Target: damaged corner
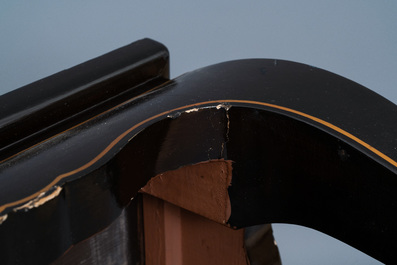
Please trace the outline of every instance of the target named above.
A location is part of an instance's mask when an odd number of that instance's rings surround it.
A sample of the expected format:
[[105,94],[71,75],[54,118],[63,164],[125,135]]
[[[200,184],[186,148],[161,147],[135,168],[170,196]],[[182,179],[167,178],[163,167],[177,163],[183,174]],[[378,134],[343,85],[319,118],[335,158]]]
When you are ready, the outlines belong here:
[[228,188],[231,184],[232,180],[232,161],[221,159],[206,161],[192,165],[183,166],[178,169],[165,172],[154,177],[139,191],[161,199],[214,221],[226,225],[231,215],[231,206],[228,192]]

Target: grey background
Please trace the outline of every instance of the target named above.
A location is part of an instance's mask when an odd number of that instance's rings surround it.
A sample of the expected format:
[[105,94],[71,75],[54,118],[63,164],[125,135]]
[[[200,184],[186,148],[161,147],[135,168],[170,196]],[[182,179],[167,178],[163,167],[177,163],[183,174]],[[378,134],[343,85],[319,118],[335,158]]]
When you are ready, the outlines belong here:
[[[139,39],[149,37],[163,43],[169,48],[171,56],[171,76],[175,77],[185,72],[223,61],[244,58],[270,58],[285,59],[313,65],[347,77],[375,91],[397,104],[397,4],[393,1],[214,1],[87,1],[0,1],[0,95],[21,86],[105,53]],[[274,225],[275,233],[284,264],[379,264],[374,260],[336,240],[302,227],[286,225]]]

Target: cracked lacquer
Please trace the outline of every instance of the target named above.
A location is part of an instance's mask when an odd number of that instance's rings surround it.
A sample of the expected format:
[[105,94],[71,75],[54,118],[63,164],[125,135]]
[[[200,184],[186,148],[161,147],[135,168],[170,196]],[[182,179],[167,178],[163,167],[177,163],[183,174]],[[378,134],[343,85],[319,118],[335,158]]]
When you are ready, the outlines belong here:
[[13,209],[14,212],[24,210],[22,211],[27,211],[31,209],[36,208],[44,204],[58,196],[62,190],[62,187],[56,186],[55,185],[52,192],[44,192],[40,193],[37,197],[22,205]]
[[227,104],[223,104],[223,103],[216,106],[216,109],[225,109],[227,121],[226,125],[227,127],[226,129],[225,142],[222,143],[221,157],[222,156],[224,155],[225,146],[229,141],[230,122],[229,111],[232,106]]
[[0,216],[0,225],[5,221],[7,220],[8,216],[7,214]]

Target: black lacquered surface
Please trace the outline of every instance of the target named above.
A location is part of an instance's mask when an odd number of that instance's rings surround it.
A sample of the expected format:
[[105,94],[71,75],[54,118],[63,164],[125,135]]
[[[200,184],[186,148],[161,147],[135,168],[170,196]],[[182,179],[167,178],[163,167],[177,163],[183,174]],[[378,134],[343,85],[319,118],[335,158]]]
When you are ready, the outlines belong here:
[[[11,240],[2,242],[1,254],[7,257],[11,265],[22,252],[31,254],[30,259],[39,264],[51,261],[63,254],[71,245],[78,243],[110,225],[116,219],[142,186],[154,175],[185,165],[221,158],[233,160],[233,181],[229,190],[232,206],[231,225],[238,227],[271,222],[286,222],[309,226],[334,236],[386,263],[396,262],[393,246],[397,231],[393,224],[397,222],[396,209],[397,197],[393,194],[396,187],[397,106],[354,82],[317,68],[291,62],[259,59],[228,62],[194,71],[164,84],[159,88],[104,111],[97,116],[81,120],[79,125],[61,132],[39,144],[3,161],[0,167],[1,215],[7,217],[0,226],[0,238]],[[40,206],[27,209],[26,204],[39,197],[51,195],[55,187],[62,187],[59,195]],[[30,244],[26,238],[41,239],[39,244]],[[369,236],[374,240],[363,240]]]

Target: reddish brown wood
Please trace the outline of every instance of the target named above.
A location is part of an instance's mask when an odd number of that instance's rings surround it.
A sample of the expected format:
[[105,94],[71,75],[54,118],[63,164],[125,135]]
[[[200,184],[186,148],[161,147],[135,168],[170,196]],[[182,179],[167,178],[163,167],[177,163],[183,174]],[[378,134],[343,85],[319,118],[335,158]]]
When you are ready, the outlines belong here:
[[142,188],[141,191],[159,198],[212,220],[221,223],[225,224],[230,216],[230,201],[228,193],[228,188],[231,184],[232,174],[232,161],[222,160],[212,160],[192,165],[182,167],[176,170],[168,171],[158,175],[150,180],[147,185]]
[[144,195],[143,205],[144,231],[145,257],[146,265],[154,264],[161,265],[165,265],[165,240],[164,217],[164,202],[151,196]]
[[184,264],[197,265],[207,264],[230,265],[245,265],[249,264],[244,247],[244,229],[235,230],[188,211],[164,201],[151,196],[144,194],[143,199],[143,208],[145,239],[145,251],[146,265],[180,265]]
[[223,160],[213,160],[183,167],[176,170],[168,171],[158,175],[150,180],[140,191],[154,196],[144,195],[143,205],[145,244],[146,265],[159,264],[163,265],[202,264],[247,264],[247,260],[244,245],[244,230],[233,230],[224,226],[230,215],[230,202],[227,189],[231,183],[232,162]]

